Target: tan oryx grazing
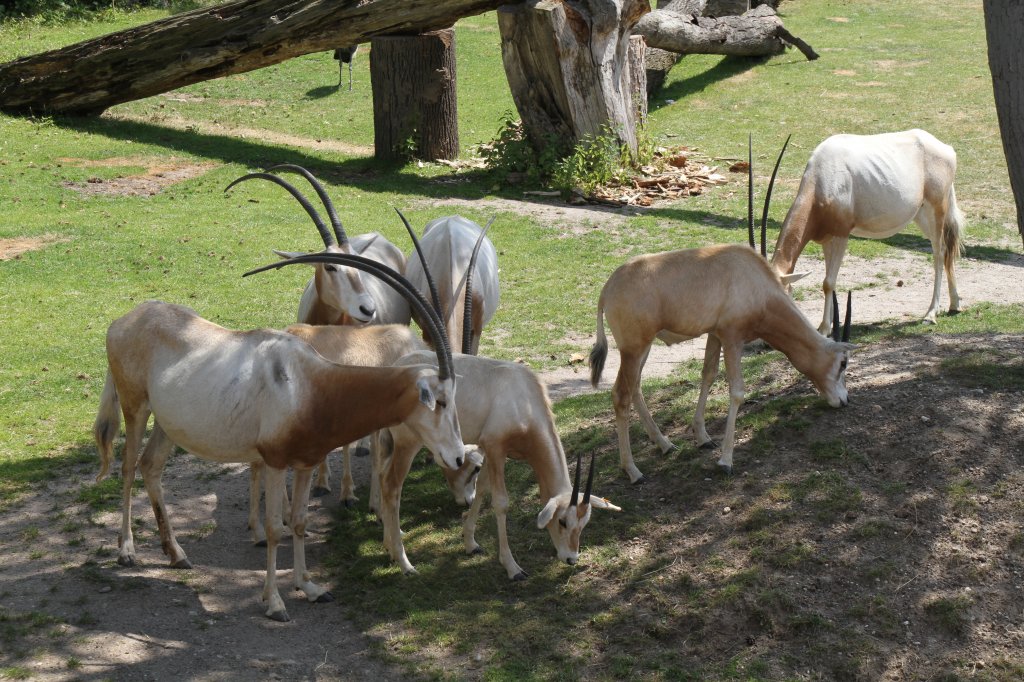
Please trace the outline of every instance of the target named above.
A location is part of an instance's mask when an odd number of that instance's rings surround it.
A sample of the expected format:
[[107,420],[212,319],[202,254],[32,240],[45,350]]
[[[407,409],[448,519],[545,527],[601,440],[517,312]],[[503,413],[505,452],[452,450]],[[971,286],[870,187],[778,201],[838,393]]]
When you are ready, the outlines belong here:
[[[376,277],[362,276],[358,270],[329,263],[312,263],[314,274],[304,289],[298,308],[297,322],[312,325],[409,324],[411,317],[410,305],[400,293]],[[332,236],[320,214],[299,190],[283,179],[268,172],[248,174],[235,180],[224,191],[248,179],[264,179],[285,188],[300,204],[311,218],[325,245],[324,253],[354,253],[387,266],[398,273],[404,273],[406,259],[400,249],[376,232],[358,235],[349,240],[331,199],[322,185],[306,168],[292,164],[278,164],[266,169],[289,171],[302,175],[314,189],[326,211],[334,232]],[[331,490],[329,460],[325,458],[317,470],[313,495],[327,495]],[[355,500],[351,486],[346,488],[343,480],[340,501],[350,507]],[[275,250],[275,254],[285,259],[301,256],[303,252]],[[349,467],[349,444],[342,448],[343,465],[347,471]]]
[[[295,469],[291,517],[294,554],[293,583],[311,601],[330,601],[330,593],[312,581],[305,564],[304,538],[311,471],[333,448],[402,422],[420,434],[440,465],[456,470],[464,463],[464,450],[454,403],[456,388],[450,353],[438,319],[405,280],[391,270],[355,255],[315,254],[266,266],[260,270],[320,259],[368,271],[403,289],[413,306],[421,309],[435,344],[438,367],[353,367],[330,362],[299,337],[276,330],[232,331],[205,320],[188,308],[160,302],[145,302],[111,324],[107,335],[108,373],[93,431],[102,460],[98,480],[106,476],[120,423],[119,409],[124,414],[126,435],[122,466],[123,512],[118,563],[131,566],[136,559],[131,522],[131,492],[138,463],[158,523],[162,546],[173,567],[190,567],[187,556],[177,542],[163,500],[161,478],[163,467],[175,444],[206,459],[223,462],[263,462],[266,466],[267,574],[262,596],[268,604],[267,615],[277,621],[289,618],[276,584],[277,547],[283,534],[282,513],[286,468]],[[155,424],[140,461],[139,450],[150,414]]]
[[932,244],[934,275],[932,299],[923,319],[934,324],[940,301],[943,266],[947,274],[951,313],[959,310],[959,299],[954,271],[955,261],[961,253],[964,221],[956,202],[954,183],[957,162],[955,150],[922,129],[873,135],[834,135],[823,141],[813,152],[803,174],[796,198],[783,223],[771,262],[780,275],[792,273],[798,258],[809,241],[821,243],[824,254],[826,271],[823,283],[825,305],[819,331],[823,334],[832,327],[831,298],[850,235],[878,239],[893,236],[913,220]]
[[[593,457],[583,500],[579,496],[580,467],[577,461],[575,486],[571,481],[564,451],[558,435],[546,390],[533,372],[521,364],[455,353],[453,361],[460,388],[455,401],[464,442],[475,444],[484,455],[483,468],[470,509],[464,516],[463,533],[466,552],[471,554],[481,552],[474,535],[485,491],[489,491],[496,518],[499,543],[499,560],[511,580],[523,580],[527,575],[514,558],[509,546],[506,527],[508,500],[504,472],[506,458],[523,460],[531,467],[537,480],[541,509],[537,518],[538,529],[548,529],[559,559],[573,565],[578,557],[581,533],[588,522],[592,508],[621,510],[606,499],[592,495]],[[394,443],[393,453],[380,471],[381,509],[385,548],[406,574],[415,572],[402,542],[399,518],[401,491],[412,462],[424,441],[412,430],[400,424],[390,430]],[[458,497],[461,488],[481,467],[468,459],[460,471],[444,471],[450,486]],[[398,364],[414,366],[433,360],[429,352],[419,351],[403,357]]]
[[783,287],[804,274],[781,276],[764,260],[765,234],[769,202],[785,144],[777,161],[767,190],[761,224],[761,255],[757,253],[754,239],[752,154],[748,174],[748,236],[750,249],[740,245],[721,245],[651,254],[634,258],[615,270],[603,287],[597,306],[596,342],[590,354],[591,384],[597,388],[609,350],[603,324],[605,316],[620,353],[620,367],[612,392],[621,467],[634,484],[644,477],[634,463],[629,438],[630,406],[635,406],[647,433],[664,454],[675,448],[656,426],[641,392],[640,375],[655,338],[669,345],[708,334],[701,387],[692,427],[700,447],[715,447],[705,428],[704,410],[710,387],[718,372],[720,356],[723,351],[730,394],[730,405],[718,464],[728,472],[732,470],[736,415],[744,396],[741,360],[744,343],[761,338],[786,356],[796,369],[808,377],[832,407],[846,406],[845,371],[853,345],[848,343],[851,311],[848,299],[845,326],[840,334],[837,320],[830,340],[815,332]]
[[[493,220],[483,229],[472,221],[457,215],[433,219],[426,226],[415,248],[419,257],[410,256],[407,260],[406,276],[426,296],[428,292],[446,325],[449,342],[452,347],[464,347],[465,352],[475,355],[478,351],[482,330],[494,315],[499,302],[497,251],[486,234]],[[399,213],[411,235],[415,236],[407,220]],[[428,272],[436,283],[431,285]]]

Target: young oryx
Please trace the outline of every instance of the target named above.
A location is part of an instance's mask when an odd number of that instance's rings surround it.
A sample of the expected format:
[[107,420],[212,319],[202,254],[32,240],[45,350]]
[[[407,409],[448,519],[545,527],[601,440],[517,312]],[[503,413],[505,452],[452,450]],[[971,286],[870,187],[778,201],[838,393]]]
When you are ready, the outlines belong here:
[[850,235],[871,238],[886,238],[900,231],[911,221],[916,223],[932,244],[934,280],[931,302],[924,316],[925,321],[935,323],[940,301],[943,266],[947,274],[951,313],[960,309],[954,269],[955,260],[962,252],[963,216],[957,205],[953,183],[957,164],[955,151],[924,130],[915,129],[900,132],[864,136],[843,134],[829,137],[814,150],[803,174],[796,198],[783,223],[771,262],[780,274],[792,273],[798,258],[810,240],[822,243],[826,266],[823,286],[825,305],[819,330],[823,335],[832,325],[831,298]]
[[[474,534],[485,491],[489,489],[496,518],[499,543],[499,560],[511,580],[523,580],[527,575],[515,560],[509,547],[506,526],[508,499],[504,475],[505,458],[525,460],[535,473],[542,508],[537,518],[537,528],[547,528],[560,560],[575,564],[579,551],[581,533],[589,521],[591,508],[621,510],[607,500],[592,494],[593,460],[582,502],[579,497],[580,466],[577,461],[576,484],[571,483],[564,451],[557,432],[546,391],[532,371],[520,364],[468,355],[454,354],[453,361],[460,389],[455,401],[464,442],[476,444],[484,456],[484,466],[470,510],[464,515],[463,530],[465,549],[470,554],[482,551],[475,540]],[[404,480],[423,441],[413,430],[401,425],[391,428],[394,445],[393,454],[380,471],[381,508],[385,548],[406,574],[416,572],[405,552],[399,525],[399,505]],[[444,472],[453,491],[467,478],[467,468],[479,466],[467,460],[460,472]],[[431,355],[423,350],[401,358],[398,364],[415,366],[431,361]]]
[[[268,602],[267,616],[277,620],[289,619],[276,585],[276,550],[283,533],[282,514],[286,468],[295,469],[291,519],[294,553],[293,583],[311,601],[330,601],[329,592],[311,581],[305,565],[304,540],[310,473],[331,449],[401,422],[420,434],[440,465],[455,469],[464,463],[464,451],[454,402],[456,388],[450,353],[438,319],[400,275],[360,257],[341,254],[315,254],[261,268],[274,268],[290,263],[320,261],[353,266],[376,275],[403,289],[413,306],[421,310],[437,349],[438,370],[423,366],[382,368],[345,366],[328,361],[297,336],[274,330],[232,331],[205,320],[186,307],[157,302],[144,303],[111,324],[107,335],[108,373],[93,431],[102,460],[98,481],[106,476],[120,423],[118,408],[124,413],[126,441],[123,453],[123,513],[118,563],[131,566],[136,561],[131,522],[132,485],[138,461],[158,525],[163,549],[173,567],[191,566],[176,539],[162,498],[161,473],[174,443],[202,457],[220,462],[264,462],[267,466],[267,573],[262,598]],[[140,460],[138,452],[150,414],[154,415],[154,428]]]
[[[362,324],[370,322],[408,324],[411,318],[410,305],[398,292],[374,277],[361,276],[358,270],[331,263],[315,262],[314,276],[308,283],[300,300],[297,322],[311,324]],[[225,188],[225,192],[241,182],[252,179],[264,179],[285,188],[301,205],[313,221],[325,245],[324,253],[338,253],[357,254],[382,264],[399,273],[406,269],[403,253],[380,234],[372,233],[357,236],[350,241],[329,197],[323,187],[310,172],[303,168],[292,164],[278,164],[267,169],[292,171],[300,174],[310,182],[326,209],[334,231],[334,237],[315,208],[295,187],[278,176],[267,172],[247,174],[235,180]],[[291,259],[304,253],[274,250],[280,258]]]
[[[718,372],[721,351],[724,355],[731,401],[718,465],[731,472],[736,416],[744,394],[741,361],[743,343],[760,338],[785,354],[795,368],[808,377],[832,407],[846,406],[848,399],[844,381],[849,352],[855,347],[848,343],[851,310],[848,299],[846,324],[840,337],[837,319],[831,341],[816,333],[782,286],[802,275],[781,278],[766,261],[763,254],[768,207],[775,178],[782,157],[780,153],[766,196],[762,224],[762,255],[742,245],[722,245],[637,256],[618,268],[604,285],[598,301],[596,341],[589,358],[592,385],[597,388],[609,349],[604,330],[604,315],[620,352],[620,368],[612,391],[621,466],[634,484],[644,478],[632,459],[628,425],[631,405],[635,406],[648,436],[666,453],[675,446],[660,432],[646,405],[640,386],[641,372],[655,337],[668,345],[708,334],[700,392],[693,420],[693,430],[701,447],[715,446],[705,428],[704,411],[710,386]],[[748,225],[750,246],[755,248],[753,218],[753,169],[748,174]]]
[[[329,263],[313,263],[314,275],[305,288],[299,303],[297,322],[311,325],[390,324],[408,325],[411,318],[411,307],[402,295],[376,277],[361,276],[358,270]],[[264,179],[284,187],[304,208],[324,241],[326,253],[354,253],[387,266],[400,274],[405,268],[405,259],[402,251],[378,233],[361,234],[349,240],[330,198],[320,182],[307,169],[291,164],[279,164],[266,169],[291,171],[302,175],[311,185],[323,204],[336,236],[336,242],[319,213],[298,189],[278,176],[267,173],[252,173],[236,179],[224,191],[248,179]],[[330,463],[326,457],[317,470],[313,496],[327,495],[330,491]],[[348,504],[354,499],[351,488],[346,490],[343,483],[341,502]],[[299,252],[274,250],[279,257],[287,259],[305,254]],[[348,467],[348,445],[343,453],[344,467]]]
[[[440,310],[440,317],[445,321],[450,344],[454,347],[462,347],[464,338],[469,338],[468,354],[477,354],[482,329],[492,318],[499,302],[497,253],[493,244],[485,234],[490,225],[483,229],[471,220],[455,215],[432,220],[427,224],[417,247],[420,257],[408,257],[406,275],[423,294],[431,290],[424,264],[437,282],[437,297],[434,302]],[[471,261],[475,264],[472,273],[473,288],[471,292],[464,292]],[[459,315],[463,310],[458,305],[464,302],[466,312],[472,307],[472,315]],[[412,235],[412,230],[405,218],[399,214]],[[474,253],[478,250],[478,258],[474,261]]]

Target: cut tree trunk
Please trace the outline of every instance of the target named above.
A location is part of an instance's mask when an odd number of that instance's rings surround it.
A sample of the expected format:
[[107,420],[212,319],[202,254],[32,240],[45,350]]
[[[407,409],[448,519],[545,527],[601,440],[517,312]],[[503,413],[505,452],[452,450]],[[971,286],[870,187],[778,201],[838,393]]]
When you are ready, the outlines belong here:
[[501,6],[498,16],[504,66],[514,100],[527,134],[535,147],[541,149],[556,143],[563,150],[584,138],[611,134],[635,153],[637,147],[635,107],[632,100],[627,57],[632,29],[636,22],[650,7],[647,0],[584,0],[570,3],[557,0],[529,0],[522,4]]
[[642,36],[633,35],[630,39],[628,55],[628,70],[630,81],[630,89],[632,104],[635,111],[636,121],[641,127],[646,125],[648,112],[646,71],[645,66],[647,50],[646,42]]
[[984,11],[988,48],[988,56],[993,85],[994,95],[1003,146],[1008,168],[1011,188],[1015,198],[1018,228],[1024,241],[1024,48],[1021,43],[1021,35],[1024,30],[1024,4],[1016,0],[984,0]]
[[370,65],[373,101],[376,158],[392,160],[413,157],[429,160],[457,158],[459,151],[456,90],[455,31],[450,29],[414,36],[393,36],[373,38],[371,42]]
[[681,54],[716,54],[736,56],[768,56],[781,54],[788,43],[798,48],[810,61],[819,57],[811,47],[787,31],[773,9],[767,5],[761,5],[739,16],[711,17],[700,17],[663,10],[652,12],[640,20],[633,31],[644,36],[649,46]]
[[450,27],[458,19],[492,10],[508,0],[320,0],[239,0],[199,9],[59,49],[0,64],[0,109],[14,113],[61,113],[96,114],[113,105],[158,94],[190,84],[273,65],[296,56],[335,49],[339,45],[357,45],[380,35],[415,34]]

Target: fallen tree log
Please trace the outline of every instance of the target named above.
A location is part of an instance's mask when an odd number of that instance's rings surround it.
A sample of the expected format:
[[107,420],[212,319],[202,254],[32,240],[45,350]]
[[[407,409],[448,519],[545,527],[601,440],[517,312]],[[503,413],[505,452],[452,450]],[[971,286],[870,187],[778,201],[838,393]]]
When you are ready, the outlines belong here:
[[809,60],[817,59],[818,55],[810,46],[787,31],[775,11],[769,5],[761,5],[739,16],[708,17],[683,14],[666,9],[654,11],[644,16],[634,27],[634,33],[644,37],[649,47],[682,54],[716,54],[736,56],[768,56],[782,54],[787,44],[797,47]]
[[294,0],[239,0],[203,8],[65,47],[0,64],[0,109],[13,113],[57,113],[96,114],[113,105],[140,99],[201,81],[254,70],[309,53],[334,50],[338,45],[355,45],[383,35],[412,35],[449,27],[458,19],[495,9],[509,0]]

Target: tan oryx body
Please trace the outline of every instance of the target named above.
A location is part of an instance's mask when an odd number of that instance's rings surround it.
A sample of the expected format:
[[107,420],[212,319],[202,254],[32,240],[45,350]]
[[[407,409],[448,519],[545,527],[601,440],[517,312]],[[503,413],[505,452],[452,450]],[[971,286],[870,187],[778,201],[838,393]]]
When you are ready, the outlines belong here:
[[[509,547],[506,528],[508,497],[504,475],[505,460],[509,458],[525,461],[535,473],[542,508],[537,518],[538,528],[547,528],[560,560],[575,564],[579,552],[581,532],[588,522],[592,508],[620,509],[603,498],[590,495],[589,483],[582,501],[576,495],[545,388],[527,367],[516,363],[454,353],[453,361],[460,388],[455,400],[464,442],[475,444],[484,456],[483,469],[470,510],[464,515],[463,530],[466,552],[473,553],[481,551],[473,536],[485,493],[489,490],[497,524],[500,562],[511,579],[520,580],[527,576],[515,560]],[[399,523],[399,507],[402,487],[412,461],[423,442],[413,430],[401,425],[391,429],[394,445],[393,454],[380,471],[381,507],[385,548],[406,574],[416,571],[405,554]],[[451,486],[458,496],[461,487],[480,467],[468,458],[461,471],[445,471]],[[431,361],[431,354],[421,351],[406,356],[399,363],[412,365]]]
[[[419,241],[427,267],[437,285],[440,318],[445,321],[449,342],[453,348],[462,348],[471,354],[477,354],[483,329],[493,316],[499,303],[499,290],[497,252],[489,238],[483,237],[472,273],[471,288],[472,310],[470,322],[468,351],[463,344],[466,324],[464,317],[467,275],[474,250],[483,229],[471,220],[455,215],[435,219],[428,223]],[[424,295],[429,297],[428,281],[420,257],[414,252],[407,257],[406,276]]]
[[[463,447],[455,410],[445,406],[454,401],[455,383],[449,369],[441,372],[425,367],[375,368],[345,366],[328,361],[297,336],[274,330],[231,331],[206,320],[187,307],[152,301],[141,304],[111,324],[107,336],[108,374],[94,428],[102,463],[99,479],[107,474],[123,411],[126,435],[122,466],[124,504],[118,562],[130,566],[136,561],[131,522],[131,491],[138,462],[158,523],[163,551],[177,568],[191,565],[177,542],[163,501],[161,481],[162,469],[175,444],[205,459],[223,462],[262,462],[267,465],[267,575],[263,593],[269,617],[287,621],[287,613],[276,584],[276,549],[283,532],[282,511],[286,468],[296,470],[291,516],[294,551],[293,583],[311,601],[327,601],[331,595],[311,580],[305,566],[304,535],[310,474],[331,449],[380,429],[402,423],[423,435],[438,462],[452,469],[463,464]],[[155,418],[152,433],[140,460],[139,451],[150,414]]]
[[960,309],[954,267],[962,248],[963,217],[957,205],[953,183],[957,164],[955,151],[924,130],[913,130],[875,135],[837,135],[827,138],[813,152],[802,177],[797,196],[783,223],[771,262],[780,274],[792,273],[798,258],[809,241],[822,244],[827,269],[823,283],[824,310],[819,331],[824,334],[832,325],[831,298],[849,237],[887,238],[900,231],[911,222],[916,222],[932,246],[934,273],[932,299],[923,319],[934,324],[940,303],[943,267],[947,274],[951,313]]
[[629,413],[634,405],[649,436],[665,453],[674,447],[653,421],[640,389],[640,375],[651,345],[656,338],[670,344],[708,334],[700,396],[692,422],[699,445],[713,444],[705,429],[704,410],[709,388],[718,371],[720,354],[723,350],[731,400],[719,464],[731,471],[735,421],[744,393],[741,365],[742,344],[760,338],[786,355],[795,368],[808,377],[833,408],[847,404],[844,374],[851,345],[822,337],[813,329],[785,291],[778,275],[756,251],[741,245],[722,245],[645,255],[633,258],[614,272],[604,286],[597,307],[597,339],[590,356],[592,385],[598,385],[608,349],[604,328],[605,316],[620,353],[620,368],[612,391],[621,466],[633,483],[643,478],[633,461],[629,438]]

